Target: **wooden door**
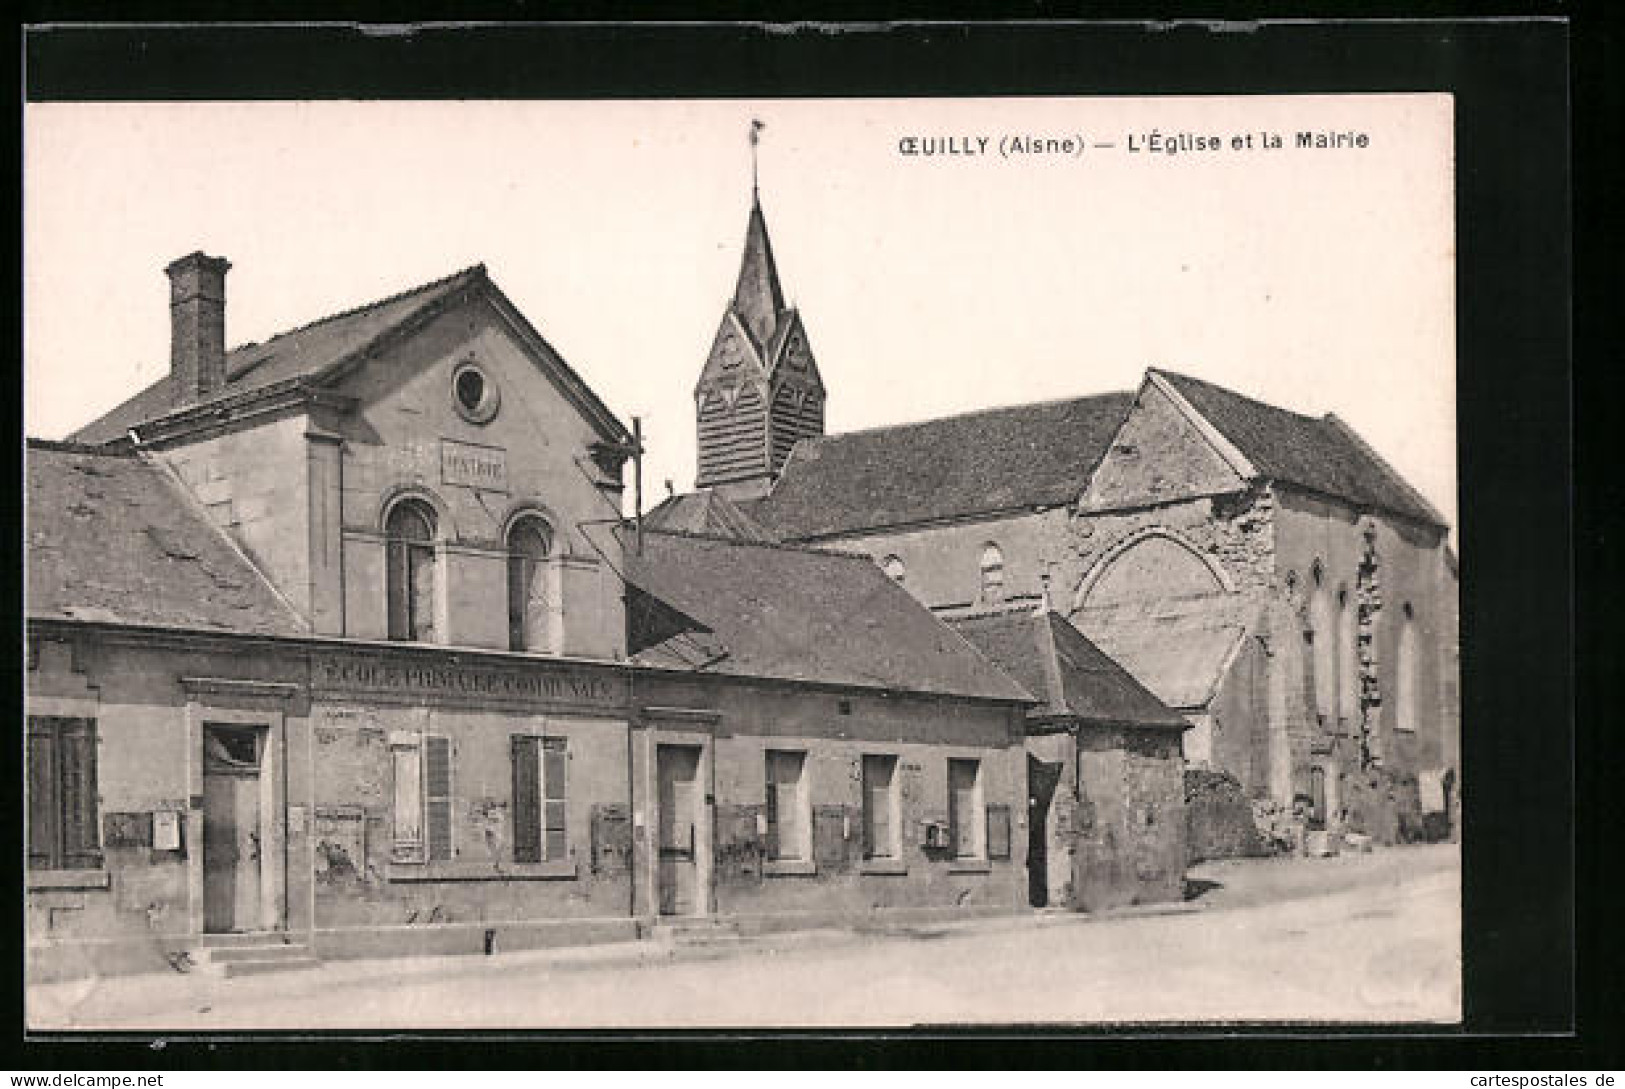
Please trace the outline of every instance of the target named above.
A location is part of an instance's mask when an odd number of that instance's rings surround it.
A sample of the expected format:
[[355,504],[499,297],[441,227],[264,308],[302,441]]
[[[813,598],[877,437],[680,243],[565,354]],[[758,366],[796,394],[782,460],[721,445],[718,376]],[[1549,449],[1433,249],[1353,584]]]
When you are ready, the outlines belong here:
[[205,931],[213,933],[241,932],[262,929],[261,864],[262,823],[257,735],[251,734],[220,735],[211,730],[206,733],[204,788],[204,839],[203,850]]
[[699,799],[698,771],[700,750],[695,746],[660,745],[657,750],[659,876],[659,910],[663,915],[685,915],[698,911],[697,826]]

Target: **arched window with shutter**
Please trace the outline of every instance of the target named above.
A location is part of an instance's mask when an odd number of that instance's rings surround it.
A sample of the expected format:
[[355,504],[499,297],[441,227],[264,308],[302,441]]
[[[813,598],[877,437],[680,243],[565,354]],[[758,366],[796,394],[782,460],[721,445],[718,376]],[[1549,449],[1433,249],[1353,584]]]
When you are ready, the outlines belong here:
[[547,630],[550,608],[546,561],[552,550],[552,532],[546,522],[533,514],[517,518],[510,526],[507,537],[508,565],[508,613],[510,649],[516,651],[547,649]]
[[386,552],[386,590],[388,602],[388,635],[391,640],[434,642],[436,634],[436,518],[433,509],[423,500],[408,498],[393,504],[385,520]]

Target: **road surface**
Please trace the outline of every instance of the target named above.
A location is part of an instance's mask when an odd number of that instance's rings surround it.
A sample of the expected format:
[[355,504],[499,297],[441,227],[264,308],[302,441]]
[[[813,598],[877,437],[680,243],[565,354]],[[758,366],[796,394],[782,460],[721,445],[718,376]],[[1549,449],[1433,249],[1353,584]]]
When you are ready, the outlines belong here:
[[1194,899],[1185,904],[1102,917],[1043,914],[869,933],[830,931],[674,949],[640,945],[474,957],[335,962],[304,972],[226,980],[196,973],[39,985],[28,989],[31,1028],[150,1030],[699,1027],[841,1027],[984,1023],[994,1024],[1248,1021],[1453,1023],[1460,1020],[1459,855],[1452,845],[1403,848],[1335,859],[1270,859],[1207,864],[1191,871]]

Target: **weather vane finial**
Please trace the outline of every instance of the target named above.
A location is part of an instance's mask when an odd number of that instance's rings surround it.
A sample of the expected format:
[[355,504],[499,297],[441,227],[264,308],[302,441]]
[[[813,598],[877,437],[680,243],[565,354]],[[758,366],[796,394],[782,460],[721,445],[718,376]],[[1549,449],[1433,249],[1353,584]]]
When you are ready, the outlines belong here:
[[757,150],[761,130],[765,128],[765,123],[753,117],[749,132],[749,140],[751,148],[752,182],[753,200],[756,196],[758,189]]

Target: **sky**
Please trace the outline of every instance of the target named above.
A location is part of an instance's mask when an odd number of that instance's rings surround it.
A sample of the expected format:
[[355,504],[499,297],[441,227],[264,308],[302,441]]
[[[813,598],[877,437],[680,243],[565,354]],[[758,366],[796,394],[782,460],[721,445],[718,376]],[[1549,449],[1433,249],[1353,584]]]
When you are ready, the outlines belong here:
[[[757,153],[762,202],[787,299],[799,308],[828,393],[827,430],[846,431],[1024,402],[1133,388],[1152,365],[1200,377],[1291,410],[1348,421],[1454,524],[1456,504],[1452,103],[1448,95],[1182,98],[336,103],[29,104],[24,111],[25,431],[60,438],[160,377],[168,368],[167,263],[196,249],[228,258],[227,342],[263,341],[278,332],[483,262],[501,289],[623,420],[643,419],[648,503],[694,482],[694,384],[734,284],[751,196],[750,120],[763,121]],[[1077,153],[1000,154],[1019,135],[1077,141]],[[1364,135],[1364,146],[1297,148],[1298,132]]]

